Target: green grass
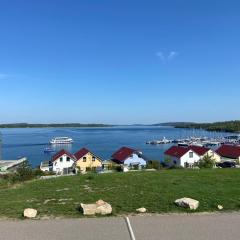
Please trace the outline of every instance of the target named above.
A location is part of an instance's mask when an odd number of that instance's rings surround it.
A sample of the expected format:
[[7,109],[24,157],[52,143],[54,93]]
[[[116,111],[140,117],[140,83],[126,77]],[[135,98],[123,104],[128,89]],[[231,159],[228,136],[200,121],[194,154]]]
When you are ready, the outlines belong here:
[[[10,187],[0,181],[0,216],[17,218],[21,217],[23,210],[28,207],[35,208],[39,211],[40,216],[52,216],[81,217],[82,215],[79,210],[80,203],[92,203],[99,199],[109,202],[113,206],[113,215],[129,213],[134,213],[136,208],[143,207],[147,208],[150,213],[186,212],[186,210],[177,207],[173,203],[177,198],[190,197],[200,201],[199,212],[208,211],[216,211],[218,204],[223,205],[225,210],[240,210],[240,169],[211,169],[207,170],[164,170],[156,172],[134,172],[130,173],[96,174],[81,175],[68,177],[61,177],[56,179],[46,180],[37,180]],[[55,199],[45,204],[43,203],[49,199]]]

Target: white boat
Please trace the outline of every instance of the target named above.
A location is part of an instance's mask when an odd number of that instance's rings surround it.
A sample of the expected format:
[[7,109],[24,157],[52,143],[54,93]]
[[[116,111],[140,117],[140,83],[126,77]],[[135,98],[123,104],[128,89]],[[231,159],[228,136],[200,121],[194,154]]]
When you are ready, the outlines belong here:
[[189,142],[180,142],[179,141],[178,146],[183,147],[189,147],[190,143],[189,145]]
[[53,138],[50,142],[50,144],[69,144],[73,143],[73,139],[68,137],[57,137]]

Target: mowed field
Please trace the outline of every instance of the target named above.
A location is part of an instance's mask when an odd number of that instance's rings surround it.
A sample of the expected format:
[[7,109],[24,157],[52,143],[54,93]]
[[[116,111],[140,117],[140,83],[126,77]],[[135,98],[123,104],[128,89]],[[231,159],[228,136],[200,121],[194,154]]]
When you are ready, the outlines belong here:
[[21,218],[24,208],[34,208],[38,210],[40,217],[48,216],[51,217],[83,217],[79,207],[81,203],[91,203],[101,199],[110,203],[113,208],[113,215],[135,213],[137,208],[144,207],[151,213],[187,212],[187,210],[179,208],[173,203],[176,199],[184,197],[190,197],[200,201],[200,206],[197,212],[214,211],[218,211],[217,206],[219,204],[224,206],[224,211],[240,210],[240,169],[211,169],[207,170],[163,170],[155,172],[140,172],[122,173],[100,174],[91,174],[63,177],[47,180],[36,180],[10,186],[0,179],[0,217]]

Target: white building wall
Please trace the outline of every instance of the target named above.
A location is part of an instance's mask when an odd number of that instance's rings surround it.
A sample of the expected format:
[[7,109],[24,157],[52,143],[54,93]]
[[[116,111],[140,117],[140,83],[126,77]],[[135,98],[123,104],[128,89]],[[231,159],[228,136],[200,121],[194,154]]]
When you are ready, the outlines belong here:
[[[180,165],[183,167],[185,167],[185,163],[187,163],[191,165],[200,160],[200,156],[194,152],[190,150],[187,153],[180,158]],[[190,153],[193,153],[192,158],[190,157]]]
[[130,166],[131,164],[135,165],[137,164],[141,166],[146,166],[146,161],[142,158],[140,158],[137,154],[133,154],[132,157],[127,158],[124,162],[124,165]]
[[[53,172],[60,173],[64,170],[63,169],[72,167],[74,163],[74,160],[70,158],[70,161],[67,161],[67,157],[69,157],[65,154],[63,155],[53,162]],[[60,161],[60,158],[62,158],[62,161]]]

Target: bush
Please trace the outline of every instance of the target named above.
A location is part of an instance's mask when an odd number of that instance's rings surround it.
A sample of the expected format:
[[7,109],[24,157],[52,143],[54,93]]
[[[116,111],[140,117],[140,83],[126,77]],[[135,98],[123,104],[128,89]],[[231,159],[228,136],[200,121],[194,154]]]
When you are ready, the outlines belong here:
[[120,172],[122,172],[123,171],[121,166],[119,165],[117,166],[115,166],[115,171]]
[[32,169],[33,176],[38,177],[44,176],[47,175],[46,173],[39,169],[34,169],[33,171]]
[[207,155],[208,156],[205,156],[199,161],[198,166],[200,168],[213,168],[215,166],[215,162],[213,158],[211,156]]
[[34,178],[34,173],[31,167],[27,161],[22,164],[22,165],[18,167],[15,176],[18,181],[23,181],[30,180]]
[[146,168],[149,169],[154,169],[158,170],[163,168],[163,165],[159,162],[161,161],[155,160],[151,160],[147,162],[147,164]]

